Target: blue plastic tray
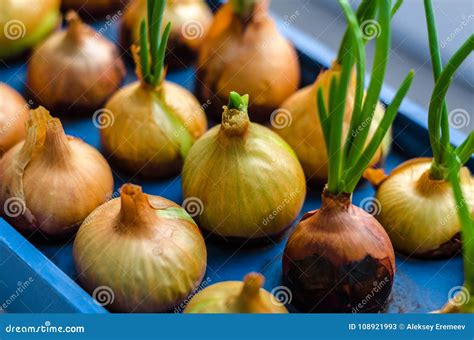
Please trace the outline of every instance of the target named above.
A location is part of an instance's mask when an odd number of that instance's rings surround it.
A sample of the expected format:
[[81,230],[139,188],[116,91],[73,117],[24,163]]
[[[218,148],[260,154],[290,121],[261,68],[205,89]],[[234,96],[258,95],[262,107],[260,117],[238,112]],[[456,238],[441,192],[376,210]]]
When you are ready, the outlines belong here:
[[[0,307],[9,312],[64,312],[103,313],[107,311],[96,303],[75,281],[77,275],[72,262],[72,241],[64,243],[52,243],[27,240],[0,218]],[[428,312],[442,306],[447,300],[449,290],[463,283],[461,256],[446,260],[422,261],[397,256],[397,270],[393,292],[387,312]],[[204,279],[210,284],[226,280],[239,280],[250,271],[261,272],[266,277],[265,288],[270,291],[281,284],[281,258],[288,233],[279,242],[261,247],[243,247],[206,240],[208,251],[208,268]],[[429,156],[429,143],[426,125],[426,111],[405,99],[394,127],[394,148],[385,165],[388,171],[412,156]],[[299,31],[281,24],[281,29],[300,51],[303,85],[313,82],[321,67],[329,66],[335,54]],[[182,202],[180,176],[164,181],[138,181],[114,170],[116,188],[129,181],[142,185],[147,193],[163,196],[178,203]],[[70,121],[62,120],[67,133],[79,137],[96,148],[100,148],[99,134],[91,119],[85,119]],[[0,81],[5,82],[24,94],[25,70],[24,60],[0,66]],[[166,78],[194,90],[194,77],[193,68],[169,73]],[[301,215],[320,206],[320,191],[309,190]],[[361,200],[372,195],[374,190],[367,183],[363,183],[354,194],[354,203],[358,204]],[[395,92],[385,86],[382,93],[382,101],[389,102]],[[117,27],[110,27],[105,34],[112,40],[117,40]],[[135,79],[132,65],[128,65],[127,83]],[[458,145],[462,136],[453,131],[452,142]],[[473,159],[468,165],[473,170]]]

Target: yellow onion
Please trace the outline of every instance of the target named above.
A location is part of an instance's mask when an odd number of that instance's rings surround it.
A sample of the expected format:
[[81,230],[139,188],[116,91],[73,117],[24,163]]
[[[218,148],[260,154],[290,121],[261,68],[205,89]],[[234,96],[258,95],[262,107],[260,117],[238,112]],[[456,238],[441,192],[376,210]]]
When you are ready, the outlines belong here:
[[28,111],[29,107],[24,98],[12,88],[6,84],[0,82],[0,157],[7,151],[17,143],[24,139],[25,135],[25,123],[28,119]]
[[[205,0],[168,0],[163,15],[163,21],[172,23],[168,44],[167,63],[170,67],[181,67],[186,66],[194,61],[199,47],[210,26],[212,19],[212,13]],[[139,38],[140,22],[146,15],[146,6],[147,0],[132,0],[124,14],[120,30],[120,39],[122,46],[126,47],[139,43]]]
[[206,288],[194,296],[184,311],[184,313],[246,313],[263,313],[268,314],[279,313],[288,313],[287,309],[270,293],[263,288],[264,278],[261,274],[255,273],[250,273],[245,276],[244,281],[226,281],[217,283]]
[[99,152],[89,145],[78,139],[65,134],[59,119],[51,117],[48,111],[41,107],[31,111],[31,116],[27,124],[27,135],[24,142],[17,144],[4,155],[0,162],[0,200],[2,216],[12,225],[23,232],[30,233],[38,231],[49,237],[61,237],[74,233],[82,222],[96,207],[105,202],[112,192],[113,188],[113,179],[111,170],[106,161]]
[[237,14],[236,4],[231,1],[220,8],[215,16],[214,20],[200,48],[198,58],[197,87],[198,97],[203,101],[210,100],[211,104],[207,113],[216,118],[220,117],[221,107],[225,104],[229,91],[235,91],[241,93],[249,93],[251,100],[249,109],[253,121],[268,121],[272,112],[280,106],[282,102],[296,90],[299,84],[300,74],[298,59],[294,47],[279,33],[275,24],[268,13],[268,1],[264,0],[260,1],[244,0],[245,7]]
[[8,58],[16,56],[24,52],[41,41],[60,23],[59,0],[35,0],[33,4],[31,1],[7,0],[2,0],[0,3],[0,59]]
[[114,199],[99,207],[84,221],[75,239],[73,251],[74,260],[81,284],[86,288],[99,303],[106,304],[100,297],[102,289],[109,293],[108,307],[111,311],[122,312],[164,312],[171,309],[182,301],[200,284],[206,270],[207,254],[204,240],[197,226],[185,210],[173,202],[161,197],[144,194],[139,186],[128,184],[121,187],[120,198]]
[[28,64],[27,77],[27,83],[29,90],[38,102],[52,111],[64,113],[70,112],[85,113],[91,113],[100,108],[105,102],[119,87],[125,75],[125,67],[114,44],[82,22],[75,12],[69,12],[67,18],[69,25],[67,29],[55,33],[39,46],[35,50]]
[[117,13],[121,15],[120,10],[128,4],[129,0],[61,0],[61,6],[64,11],[71,10],[76,10],[82,12],[86,18],[92,16],[92,18],[96,17],[100,17],[108,15],[113,15],[115,11],[120,11]]
[[[435,180],[430,177],[431,158],[418,158],[406,162],[395,168],[389,176],[384,175],[382,170],[366,170],[365,177],[377,188],[376,197],[380,206],[377,218],[385,228],[396,250],[410,256],[427,257],[448,257],[457,253],[460,248],[460,225],[456,213],[457,209],[454,200],[451,187],[447,180]],[[462,167],[460,174],[461,184],[467,203],[474,217],[474,180],[467,167]]]
[[283,257],[283,282],[293,293],[293,303],[300,311],[313,312],[376,312],[382,308],[390,295],[395,271],[394,251],[389,238],[383,228],[374,217],[360,208],[351,204],[350,194],[342,194],[335,196],[324,190],[322,198],[322,205],[320,209],[306,213],[288,240]]
[[[320,73],[314,83],[297,91],[284,102],[280,109],[276,111],[271,120],[272,130],[279,134],[295,151],[303,167],[307,179],[316,182],[324,183],[328,177],[327,155],[323,132],[320,123],[316,98],[317,90],[322,87],[325,100],[327,105],[329,97],[330,80],[334,77],[340,78],[341,66],[335,61],[331,68]],[[349,132],[354,104],[355,78],[353,76],[349,89],[344,113],[343,130],[343,136],[350,132],[354,137],[361,131],[357,129]],[[366,122],[366,126],[358,127],[362,129],[369,126],[369,138],[371,138],[384,115],[385,111],[382,104],[377,103],[372,120]],[[373,165],[379,163],[389,152],[391,137],[389,132],[370,163]]]
[[229,106],[224,107],[221,124],[213,128],[197,141],[191,149],[185,163],[182,174],[182,186],[184,198],[191,202],[195,201],[203,205],[200,214],[195,217],[201,228],[220,236],[252,239],[276,236],[289,227],[300,211],[306,194],[306,189],[303,171],[292,149],[277,135],[267,128],[255,123],[250,123],[247,111],[248,95],[240,97],[237,93],[231,92]]

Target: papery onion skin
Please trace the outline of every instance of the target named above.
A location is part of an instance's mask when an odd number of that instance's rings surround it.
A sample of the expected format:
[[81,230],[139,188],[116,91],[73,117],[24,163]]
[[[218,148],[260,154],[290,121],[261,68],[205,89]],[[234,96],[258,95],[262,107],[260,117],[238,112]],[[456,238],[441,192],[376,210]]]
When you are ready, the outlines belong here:
[[[107,103],[105,109],[113,115],[110,123],[103,126],[100,131],[102,144],[106,152],[119,167],[127,172],[147,178],[163,178],[178,174],[191,145],[197,139],[206,131],[207,127],[206,117],[198,101],[188,90],[174,83],[164,81],[159,89],[151,89],[145,84],[137,82],[128,85],[119,90]],[[163,108],[167,108],[168,114],[163,114]]]
[[[387,235],[383,228],[372,215],[351,204],[349,195],[345,194],[336,197],[326,192],[323,195],[323,206],[319,209],[305,214],[289,238],[283,254],[283,283],[293,292],[293,303],[300,311],[311,312],[377,312],[383,307],[391,292],[395,270],[395,261],[393,248]],[[372,299],[365,299],[370,295]]]
[[254,273],[250,273],[244,279],[244,281],[226,281],[217,283],[206,288],[194,296],[184,311],[184,313],[264,313],[266,314],[275,313],[279,314],[288,312],[285,306],[280,303],[272,294],[262,288],[263,278],[260,274]]
[[125,67],[120,57],[118,50],[114,44],[90,27],[80,21],[79,17],[73,12],[68,13],[69,25],[67,29],[55,33],[35,49],[28,64],[27,77],[27,83],[29,90],[37,102],[55,112],[64,113],[92,114],[103,105],[106,101],[119,87],[125,76]]
[[226,3],[219,9],[199,51],[197,71],[197,93],[201,103],[208,100],[212,103],[206,111],[210,116],[216,119],[220,117],[222,106],[226,104],[228,93],[232,91],[249,94],[251,100],[249,110],[252,121],[261,122],[268,121],[271,113],[279,107],[286,98],[296,91],[299,84],[300,76],[299,62],[294,47],[279,33],[275,24],[268,14],[267,9],[268,1],[260,1],[256,5],[252,18],[246,23],[235,14],[231,3]]
[[[212,20],[212,12],[204,0],[168,0],[165,9],[163,16],[163,23],[171,22],[171,29],[167,49],[166,61],[168,66],[173,68],[189,66],[196,58],[197,51],[211,24]],[[146,15],[146,0],[132,0],[124,14],[120,29],[120,39],[122,47],[129,47],[134,43],[139,44],[139,38],[140,22]]]
[[25,124],[28,118],[29,107],[24,98],[15,90],[6,84],[0,82],[0,157],[17,143],[24,139],[25,135]]
[[[375,195],[381,207],[377,218],[385,228],[396,250],[406,255],[424,258],[437,258],[450,257],[456,254],[461,248],[460,235],[460,228],[451,187],[448,181],[430,179],[429,170],[432,162],[431,158],[418,158],[405,162],[399,166],[387,177],[377,180],[375,171],[367,171],[365,177],[378,187]],[[460,174],[460,182],[468,205],[474,217],[474,180],[467,167],[462,167]]]
[[[66,136],[58,119],[42,113],[41,118],[30,119],[28,123],[29,134],[25,141],[16,145],[6,153],[0,161],[0,195],[1,213],[8,222],[20,231],[29,234],[39,231],[48,238],[61,238],[74,234],[81,222],[98,206],[107,201],[113,190],[113,179],[110,167],[98,151],[78,138]],[[33,154],[23,159],[22,155],[29,150],[34,150]],[[22,169],[16,165],[26,160],[26,167]],[[30,146],[35,140],[33,136],[37,136],[36,147]],[[38,122],[44,119],[44,124]]]
[[0,1],[0,11],[2,18],[0,21],[0,59],[6,59],[18,56],[41,41],[52,32],[54,28],[60,24],[59,0],[48,0],[36,1],[33,7],[29,1],[7,0]]
[[[249,239],[265,239],[271,236],[277,236],[290,226],[302,208],[306,192],[306,187],[303,170],[291,148],[277,135],[267,128],[255,123],[250,123],[247,117],[240,120],[237,113],[225,107],[222,124],[211,129],[193,145],[185,162],[182,174],[182,188],[184,198],[198,198],[202,203],[202,212],[195,217],[200,227],[224,238]],[[249,127],[240,135],[238,130],[245,122]]]
[[63,11],[71,10],[71,9],[83,12],[86,19],[92,15],[99,18],[108,15],[113,15],[117,11],[121,15],[120,10],[128,4],[129,0],[65,0],[61,0],[61,7]]
[[121,188],[121,198],[114,199],[99,207],[85,220],[76,237],[73,250],[74,259],[80,282],[91,294],[102,286],[109,287],[113,293],[113,303],[104,307],[117,312],[166,312],[181,302],[200,284],[206,269],[207,253],[204,240],[198,228],[185,210],[173,202],[161,197],[143,194],[140,187],[128,184]]
[[[275,115],[271,121],[272,130],[280,135],[295,151],[303,167],[307,180],[316,183],[326,183],[328,176],[327,151],[323,133],[320,123],[317,105],[317,90],[322,86],[327,108],[328,103],[330,82],[333,76],[340,77],[341,67],[334,63],[330,69],[321,72],[314,83],[299,90],[292,95],[284,102],[279,110],[275,111]],[[355,78],[350,82],[349,93],[346,99],[346,106],[344,115],[343,136],[347,135],[349,128],[354,104]],[[381,103],[377,103],[373,119],[366,122],[366,126],[359,128],[364,128],[370,125],[368,141],[370,139],[384,115],[385,109]],[[372,160],[372,165],[382,162],[384,158],[389,152],[391,139],[391,133],[389,132]],[[361,131],[357,130],[350,132],[354,137]]]

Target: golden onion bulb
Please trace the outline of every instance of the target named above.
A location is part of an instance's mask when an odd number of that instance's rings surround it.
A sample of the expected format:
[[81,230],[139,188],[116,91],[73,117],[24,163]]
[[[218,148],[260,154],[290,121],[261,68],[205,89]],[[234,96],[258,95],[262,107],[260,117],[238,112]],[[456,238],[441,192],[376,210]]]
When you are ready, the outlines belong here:
[[[199,47],[210,26],[212,19],[212,13],[205,0],[168,0],[163,15],[163,23],[171,22],[171,29],[168,43],[167,64],[171,67],[183,67],[194,61]],[[129,46],[139,43],[140,24],[143,18],[146,17],[147,0],[132,0],[124,14],[120,30],[120,38],[122,46]]]
[[[200,227],[212,233],[225,237],[232,237],[248,239],[263,238],[277,235],[289,227],[300,211],[306,194],[304,173],[292,149],[277,135],[267,128],[249,121],[245,103],[241,108],[225,106],[221,124],[211,129],[193,145],[185,162],[182,174],[182,185],[184,198],[202,203],[201,213],[195,217]],[[233,93],[247,103],[248,96],[241,97]]]
[[[396,250],[410,256],[427,257],[448,257],[457,253],[460,248],[460,225],[457,215],[457,210],[453,196],[452,189],[448,181],[432,179],[429,174],[432,160],[428,158],[418,158],[406,162],[394,169],[390,175],[386,176],[376,170],[367,170],[365,176],[377,189],[376,198],[380,207],[377,218],[387,231]],[[460,174],[460,181],[467,203],[474,217],[474,180],[468,168],[462,167]]]
[[27,77],[27,83],[29,90],[38,102],[56,112],[92,113],[101,107],[105,102],[119,87],[125,75],[125,68],[116,46],[110,41],[82,22],[75,12],[69,12],[67,18],[69,25],[67,29],[52,34],[49,38],[36,48],[28,64]]
[[12,225],[23,232],[30,233],[38,231],[47,236],[57,238],[67,236],[75,232],[84,219],[98,206],[107,201],[113,190],[113,179],[110,167],[100,153],[92,147],[79,139],[66,135],[59,120],[50,116],[48,111],[41,107],[31,111],[31,116],[27,124],[27,135],[24,142],[19,143],[7,152],[0,161],[0,203],[2,208],[2,216]]
[[128,172],[149,178],[158,178],[171,176],[179,173],[191,146],[207,129],[207,121],[204,113],[198,101],[188,90],[174,83],[163,81],[159,88],[155,89],[143,82],[135,82],[124,87],[114,94],[107,103],[103,115],[110,115],[109,120],[102,126],[100,131],[103,147],[117,166]]
[[184,311],[184,313],[263,313],[267,314],[274,313],[288,313],[287,309],[270,293],[262,288],[264,280],[262,274],[251,273],[246,275],[243,281],[226,281],[217,283],[206,288],[194,296]]
[[216,14],[208,33],[203,41],[199,51],[197,71],[197,89],[198,97],[203,102],[208,100],[212,103],[206,113],[219,120],[222,107],[226,102],[229,91],[235,91],[241,93],[248,93],[251,99],[249,110],[252,121],[262,122],[268,121],[272,112],[279,107],[286,98],[296,91],[299,84],[300,74],[299,63],[295,49],[278,31],[274,22],[268,13],[268,1],[264,0],[255,3],[251,14],[247,18],[235,13],[234,5],[230,2],[223,5]]
[[25,136],[25,124],[28,118],[29,107],[24,98],[15,90],[6,84],[0,82],[0,157],[7,151],[17,143],[21,141]]
[[86,18],[91,16],[96,17],[101,17],[107,15],[114,15],[114,11],[118,11],[117,14],[122,15],[120,10],[128,4],[129,0],[61,0],[61,6],[64,11],[70,10],[74,10],[78,11],[83,12]]
[[[295,151],[303,167],[307,179],[315,182],[326,183],[328,176],[327,152],[319,117],[316,98],[318,89],[322,87],[327,106],[328,102],[331,78],[340,76],[341,68],[336,62],[330,69],[321,72],[313,84],[299,90],[287,99],[275,113],[271,122],[273,131],[279,134]],[[378,125],[384,116],[385,110],[382,104],[377,103],[373,118],[366,121],[364,126],[360,126],[350,132],[355,137],[362,129],[370,125],[368,141],[373,135]],[[346,106],[344,114],[343,137],[349,132],[354,102],[355,84],[354,77],[350,83],[349,94],[346,100]],[[381,162],[388,153],[390,147],[391,135],[388,132],[378,151],[374,156],[371,163],[373,165]]]
[[73,251],[74,261],[79,276],[79,280],[86,290],[99,299],[102,288],[111,292],[109,310],[119,312],[166,312],[184,300],[200,283],[206,270],[207,254],[204,240],[197,226],[185,210],[173,202],[161,197],[144,194],[139,186],[128,184],[121,187],[120,197],[112,200],[94,210],[81,226],[75,239]]
[[59,0],[36,0],[32,2],[24,0],[23,1],[15,0],[1,0],[0,5],[0,59],[9,58],[19,55],[40,42],[60,23]]

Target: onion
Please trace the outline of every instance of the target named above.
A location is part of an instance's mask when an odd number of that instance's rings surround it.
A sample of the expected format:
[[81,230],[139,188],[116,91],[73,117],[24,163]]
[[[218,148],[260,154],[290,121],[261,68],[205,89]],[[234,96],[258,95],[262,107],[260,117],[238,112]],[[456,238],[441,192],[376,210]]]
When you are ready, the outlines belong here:
[[29,89],[39,103],[56,112],[66,112],[91,113],[100,108],[105,102],[119,87],[125,75],[125,67],[114,44],[83,23],[75,12],[69,12],[67,18],[69,26],[66,30],[55,33],[39,46],[35,50],[28,64],[27,83]]
[[[329,98],[330,81],[334,76],[339,77],[342,67],[335,61],[330,69],[320,73],[313,84],[299,90],[288,98],[275,113],[271,122],[273,131],[279,134],[295,151],[303,167],[307,179],[316,182],[326,182],[328,176],[327,153],[323,133],[320,124],[316,98],[317,89],[322,88],[327,106]],[[350,132],[354,137],[359,133],[359,129],[350,130],[350,125],[354,104],[355,78],[351,82],[349,94],[346,99],[343,124],[343,136]],[[372,137],[385,112],[384,107],[378,102],[372,119],[367,121],[360,128],[369,127],[369,137]],[[388,154],[390,148],[391,136],[388,132],[384,140],[370,164],[374,165],[383,161],[384,156]]]
[[[191,146],[205,131],[207,127],[206,117],[199,103],[189,91],[179,85],[163,80],[164,74],[164,53],[170,28],[168,24],[160,40],[158,36],[159,29],[153,30],[153,37],[149,38],[145,27],[149,31],[155,25],[160,26],[159,15],[164,9],[164,3],[160,1],[154,6],[161,6],[160,11],[149,11],[158,18],[148,17],[148,26],[142,21],[142,38],[140,50],[134,46],[133,51],[137,67],[137,74],[140,80],[122,88],[107,102],[104,112],[107,122],[101,126],[101,137],[103,146],[105,150],[120,168],[135,175],[150,178],[160,178],[178,174]],[[159,42],[159,44],[149,44],[149,42]]]
[[306,192],[304,173],[292,149],[279,137],[266,127],[250,122],[247,113],[248,95],[241,97],[233,91],[230,96],[229,105],[224,108],[221,125],[213,128],[197,141],[190,151],[182,172],[182,185],[184,198],[191,202],[195,201],[201,205],[200,214],[195,217],[201,228],[220,236],[253,239],[279,235],[291,224],[301,210]]
[[0,157],[7,151],[17,143],[21,141],[25,136],[25,123],[28,118],[28,105],[22,96],[12,88],[6,84],[0,82]]
[[15,57],[24,52],[41,41],[60,23],[59,0],[47,0],[35,1],[34,5],[29,1],[7,0],[2,0],[0,3],[0,59]]
[[94,210],[81,226],[74,243],[73,255],[80,282],[99,302],[98,295],[102,289],[107,289],[111,294],[109,310],[119,312],[164,312],[171,309],[187,297],[200,283],[205,272],[207,255],[204,240],[193,220],[180,206],[162,197],[143,194],[140,186],[125,184],[121,189],[120,198],[114,199]]
[[[328,158],[328,181],[322,195],[322,205],[320,209],[306,213],[289,238],[283,254],[283,282],[292,291],[294,304],[300,311],[315,312],[376,312],[383,308],[391,292],[395,271],[395,260],[393,247],[388,236],[378,221],[371,215],[351,203],[352,194],[363,173],[379,149],[411,84],[414,75],[413,71],[408,74],[388,107],[383,117],[370,138],[369,133],[387,66],[391,32],[390,28],[391,10],[389,1],[362,1],[356,16],[347,0],[339,0],[340,5],[349,24],[345,37],[340,58],[341,69],[332,79],[329,88],[329,102],[325,101],[322,86],[317,89],[318,114],[327,154],[332,156]],[[378,12],[377,21],[380,26],[381,34],[376,38],[374,68],[368,88],[368,93],[364,97],[365,52],[361,30],[358,23],[364,22],[364,16],[373,11]],[[354,102],[349,113],[353,118],[350,123],[351,127],[360,127],[360,132],[355,136],[347,134],[343,140],[344,117],[347,111],[346,101],[351,90],[354,62],[356,71]]]
[[262,275],[257,273],[250,273],[245,276],[244,281],[226,281],[217,283],[206,288],[194,296],[184,311],[184,313],[263,313],[267,314],[274,313],[288,313],[287,309],[271,294],[263,288],[264,279]]
[[[431,158],[417,158],[404,163],[398,167],[388,176],[383,176],[379,170],[367,170],[365,176],[377,189],[376,196],[381,208],[377,217],[380,222],[385,228],[395,248],[406,255],[431,258],[436,257],[448,257],[457,253],[460,248],[460,224],[455,213],[456,209],[451,188],[448,181],[434,179],[430,177]],[[470,173],[468,168],[464,167],[460,174],[461,184],[470,210],[474,212],[474,179]]]
[[296,90],[299,84],[300,72],[296,51],[290,44],[278,31],[274,22],[268,14],[268,1],[264,0],[260,1],[245,0],[241,9],[238,5],[239,1],[231,1],[221,7],[218,11],[207,35],[202,43],[199,52],[197,72],[197,92],[202,102],[209,100],[211,104],[207,113],[216,119],[220,118],[221,108],[225,105],[229,91],[249,94],[252,101],[249,108],[252,120],[262,122],[268,120],[272,112],[280,106],[282,102]]
[[[163,15],[163,21],[172,23],[169,40],[166,60],[169,67],[181,67],[186,66],[195,60],[198,49],[202,41],[208,30],[212,20],[212,13],[204,0],[168,0]],[[122,24],[120,30],[120,40],[122,46],[128,46],[139,43],[140,25],[142,18],[146,16],[146,0],[132,0],[124,14]]]
[[76,138],[66,135],[59,120],[50,116],[48,111],[41,107],[31,111],[31,116],[27,124],[27,135],[24,143],[19,143],[7,152],[0,161],[0,203],[3,208],[1,212],[3,217],[12,225],[22,232],[31,233],[39,231],[48,237],[63,237],[74,233],[86,216],[98,206],[106,201],[113,189],[113,179],[111,170],[106,161],[97,150]]
[[121,12],[120,10],[128,4],[129,0],[62,0],[61,6],[64,11],[70,10],[74,10],[79,11],[87,17],[98,18],[108,15],[112,15],[116,10],[121,16]]

